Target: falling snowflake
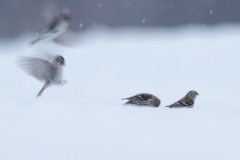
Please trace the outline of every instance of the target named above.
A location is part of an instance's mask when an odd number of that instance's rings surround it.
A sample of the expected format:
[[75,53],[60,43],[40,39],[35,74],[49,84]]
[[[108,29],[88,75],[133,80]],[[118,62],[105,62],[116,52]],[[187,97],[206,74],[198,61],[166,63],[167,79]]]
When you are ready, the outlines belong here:
[[211,16],[213,14],[213,10],[211,10],[210,13]]
[[83,26],[82,22],[81,24],[80,22],[79,28],[82,28]]
[[145,23],[146,19],[144,17],[142,20],[142,23]]
[[102,5],[102,3],[99,3],[99,9]]

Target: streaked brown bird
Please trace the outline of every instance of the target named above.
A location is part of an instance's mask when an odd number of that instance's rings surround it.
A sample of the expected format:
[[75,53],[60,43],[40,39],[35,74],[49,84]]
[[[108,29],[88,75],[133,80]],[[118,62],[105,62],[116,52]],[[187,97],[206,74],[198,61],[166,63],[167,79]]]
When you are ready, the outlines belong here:
[[185,108],[183,107],[188,108],[192,108],[194,107],[194,103],[197,96],[199,95],[198,92],[197,92],[193,90],[192,90],[188,92],[183,98],[176,102],[168,106],[165,107],[174,108]]
[[161,102],[160,99],[155,96],[151,94],[145,93],[141,93],[139,94],[138,94],[134,96],[127,98],[121,99],[124,100],[129,100],[124,104],[129,105],[145,106],[159,107],[157,106],[159,106]]
[[58,84],[60,85],[66,82],[63,80],[62,79],[63,65],[65,65],[65,61],[63,57],[59,55],[58,55],[56,56],[55,56],[53,61],[52,62],[44,59],[39,58],[27,57],[23,57],[19,58],[19,65],[17,65],[21,68],[28,74],[39,80],[44,82],[44,85],[37,95],[37,97],[41,96],[44,90],[48,87],[53,84]]

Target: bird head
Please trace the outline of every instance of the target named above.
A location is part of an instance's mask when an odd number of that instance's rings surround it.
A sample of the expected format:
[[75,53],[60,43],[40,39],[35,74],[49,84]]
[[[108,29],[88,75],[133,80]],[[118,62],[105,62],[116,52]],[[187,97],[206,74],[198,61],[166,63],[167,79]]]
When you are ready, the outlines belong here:
[[70,15],[65,13],[61,13],[59,16],[60,20],[67,22],[70,22],[71,20],[71,16]]
[[56,57],[53,62],[54,65],[59,67],[65,65],[65,61],[63,57],[61,56],[56,56]]
[[195,100],[196,96],[198,96],[199,95],[197,91],[193,90],[192,90],[188,92],[187,95],[189,97],[194,100]]

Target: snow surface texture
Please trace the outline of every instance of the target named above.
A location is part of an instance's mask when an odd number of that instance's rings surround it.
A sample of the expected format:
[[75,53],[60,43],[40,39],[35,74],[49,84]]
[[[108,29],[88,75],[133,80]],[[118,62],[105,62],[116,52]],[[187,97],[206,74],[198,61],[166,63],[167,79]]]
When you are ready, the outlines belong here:
[[[146,160],[231,160],[240,160],[240,103],[239,99],[240,91],[239,61],[240,57],[240,33],[239,26],[226,26],[215,28],[187,28],[167,30],[154,29],[148,30],[139,29],[105,30],[92,29],[80,36],[82,41],[80,46],[73,48],[68,48],[47,42],[42,42],[33,47],[27,46],[33,37],[29,36],[22,37],[13,41],[1,40],[0,45],[0,72],[2,73],[0,91],[1,102],[0,111],[0,160],[7,160]],[[20,68],[16,67],[15,61],[17,56],[31,56],[42,53],[61,54],[66,58],[66,64],[64,76],[68,83],[60,87],[54,86],[47,89],[39,99],[34,98],[43,84],[23,72]],[[121,99],[143,92],[151,93],[160,98],[162,102],[159,108],[124,106]],[[191,109],[170,109],[165,106],[177,101],[193,88],[201,95],[197,96],[195,107]]]

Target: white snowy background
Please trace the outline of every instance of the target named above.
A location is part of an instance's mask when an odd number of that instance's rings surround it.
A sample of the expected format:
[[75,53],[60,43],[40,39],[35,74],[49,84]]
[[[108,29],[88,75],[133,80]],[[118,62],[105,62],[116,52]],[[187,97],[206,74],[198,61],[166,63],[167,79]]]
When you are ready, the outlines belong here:
[[[0,71],[1,75],[0,84],[0,160],[136,160],[240,160],[240,103],[239,99],[240,91],[240,44],[240,33],[239,26],[228,25],[215,27],[196,26],[174,29],[153,29],[128,28],[116,30],[109,30],[105,28],[91,29],[79,35],[81,43],[78,47],[70,48],[60,46],[47,41],[42,42],[30,48],[28,44],[34,37],[30,35],[23,36],[13,40],[2,39],[0,43]],[[66,62],[64,77],[68,83],[62,86],[53,86],[47,89],[39,99],[34,98],[43,84],[23,72],[20,68],[16,67],[16,57],[21,56],[34,56],[42,53],[59,54],[64,55]],[[125,101],[120,99],[143,92],[152,93],[161,99],[161,105],[157,108],[126,106],[122,105]],[[188,91],[194,89],[200,94],[193,109],[171,109],[164,107],[183,97]]]

